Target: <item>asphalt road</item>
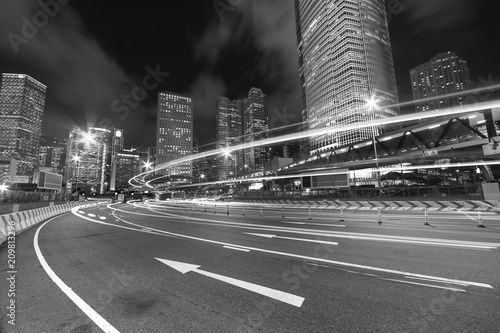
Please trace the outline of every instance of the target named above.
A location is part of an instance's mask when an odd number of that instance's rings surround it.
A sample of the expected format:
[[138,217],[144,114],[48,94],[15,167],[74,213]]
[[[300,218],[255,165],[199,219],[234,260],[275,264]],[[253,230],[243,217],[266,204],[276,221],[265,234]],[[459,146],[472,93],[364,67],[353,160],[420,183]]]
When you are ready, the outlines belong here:
[[[12,280],[6,280],[12,274],[7,265],[7,242],[0,247],[2,276],[0,280],[2,307],[1,328],[7,332],[395,332],[500,332],[500,215],[483,211],[480,222],[477,213],[461,212],[429,212],[426,226],[424,212],[381,212],[380,220],[376,211],[344,211],[302,207],[262,206],[238,203],[194,202],[138,203],[101,205],[97,208],[78,210],[52,219],[16,236],[15,297],[7,296]],[[15,300],[15,326],[11,324],[5,310],[11,299]]]

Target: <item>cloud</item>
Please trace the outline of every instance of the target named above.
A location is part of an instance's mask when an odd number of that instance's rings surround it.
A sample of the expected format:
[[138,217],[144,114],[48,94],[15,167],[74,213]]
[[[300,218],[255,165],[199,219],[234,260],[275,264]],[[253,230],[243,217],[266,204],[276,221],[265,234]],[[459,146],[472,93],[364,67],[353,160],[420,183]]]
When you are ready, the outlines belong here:
[[[0,30],[3,35],[0,41],[0,50],[2,54],[2,62],[10,64],[10,68],[22,69],[26,73],[48,86],[47,102],[51,102],[46,109],[47,119],[59,118],[59,122],[55,124],[44,122],[44,127],[47,131],[66,132],[74,125],[85,127],[86,123],[97,124],[100,118],[106,117],[113,118],[110,108],[111,101],[119,97],[122,92],[130,91],[134,83],[119,66],[88,33],[80,17],[67,5],[52,6],[53,17],[48,16],[47,22],[42,20],[44,11],[37,2],[25,1],[0,0]],[[22,28],[33,23],[38,32],[26,35],[27,28]],[[13,34],[24,40],[21,44],[12,43]],[[12,39],[7,38],[9,32]]]
[[[203,35],[196,41],[195,52],[195,58],[201,63],[205,65],[208,72],[218,77],[219,88],[225,85],[232,97],[243,98],[251,87],[261,88],[269,97],[269,119],[271,124],[276,127],[285,125],[289,122],[300,122],[301,102],[300,104],[301,93],[298,76],[298,61],[296,47],[294,12],[293,3],[288,1],[270,0],[242,1],[230,11],[223,12],[222,17],[214,14],[214,19],[208,23]],[[215,120],[215,104],[217,96],[213,94],[209,99],[203,99],[207,104],[205,111]],[[202,78],[195,83],[198,87],[206,75],[204,73]],[[287,115],[283,116],[283,109],[287,109]],[[231,70],[240,72],[235,75]],[[227,68],[232,65],[236,67],[232,69]],[[213,140],[215,140],[215,133],[212,134]],[[193,96],[196,105],[196,96]],[[224,90],[218,89],[219,93]]]
[[224,80],[209,73],[205,72],[196,79],[191,86],[189,93],[193,100],[194,124],[194,133],[202,143],[215,141],[215,118],[216,114],[215,109],[217,98],[225,95],[226,91]]

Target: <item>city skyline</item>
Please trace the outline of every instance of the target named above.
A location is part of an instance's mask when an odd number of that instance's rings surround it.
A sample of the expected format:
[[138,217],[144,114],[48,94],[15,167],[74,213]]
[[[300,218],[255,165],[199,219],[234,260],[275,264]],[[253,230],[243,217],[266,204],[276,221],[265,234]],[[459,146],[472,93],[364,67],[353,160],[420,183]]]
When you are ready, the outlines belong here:
[[[292,2],[274,1],[242,1],[239,5],[224,11],[213,1],[164,4],[147,2],[139,13],[131,6],[110,2],[103,5],[96,2],[71,3],[52,8],[54,16],[25,42],[20,42],[16,53],[10,40],[5,37],[0,43],[0,72],[25,73],[46,84],[48,88],[44,134],[53,133],[57,136],[65,136],[75,124],[81,127],[98,126],[102,120],[110,127],[122,128],[128,133],[126,145],[154,145],[154,134],[133,130],[139,128],[154,128],[156,119],[156,94],[164,90],[188,92],[193,97],[194,135],[200,138],[200,147],[215,140],[215,101],[218,96],[226,96],[232,99],[244,98],[249,86],[261,87],[269,96],[270,127],[274,128],[300,121],[300,100],[293,6]],[[498,29],[493,24],[493,2],[478,4],[462,1],[433,3],[428,1],[401,1],[398,7],[391,7],[389,29],[392,43],[400,101],[412,99],[409,71],[439,53],[453,51],[468,61],[472,79],[476,87],[500,81],[498,70],[494,67],[493,37]],[[30,5],[3,1],[0,28],[6,37],[10,32],[22,37],[23,17],[28,21],[43,8],[36,4]],[[166,45],[156,47],[162,35],[169,37]],[[139,25],[126,24],[133,18]],[[166,20],[157,20],[162,12]],[[37,54],[37,63],[29,61]],[[139,50],[130,53],[131,48]]]

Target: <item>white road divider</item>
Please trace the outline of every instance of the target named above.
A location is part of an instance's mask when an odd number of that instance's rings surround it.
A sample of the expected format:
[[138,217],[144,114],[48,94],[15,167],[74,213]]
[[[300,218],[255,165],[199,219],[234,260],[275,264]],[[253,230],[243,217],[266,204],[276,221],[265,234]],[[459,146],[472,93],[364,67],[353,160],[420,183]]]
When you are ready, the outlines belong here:
[[59,205],[54,205],[31,210],[8,214],[0,215],[0,244],[6,241],[8,233],[8,225],[14,222],[16,235],[51,217],[71,211],[72,208],[77,207],[84,208],[97,206],[98,202],[88,203],[74,202],[76,203],[71,203]]

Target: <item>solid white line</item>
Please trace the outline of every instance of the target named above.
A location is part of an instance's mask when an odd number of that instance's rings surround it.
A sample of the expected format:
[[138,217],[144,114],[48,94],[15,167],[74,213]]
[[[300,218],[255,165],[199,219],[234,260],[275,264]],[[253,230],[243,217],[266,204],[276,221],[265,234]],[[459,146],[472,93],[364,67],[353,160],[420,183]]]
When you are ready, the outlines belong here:
[[243,233],[245,234],[263,237],[268,238],[275,238],[288,240],[292,240],[306,242],[318,243],[322,244],[333,245],[338,245],[338,242],[334,242],[318,240],[308,239],[299,238],[285,237],[273,235],[258,234],[252,233]]
[[[319,236],[329,236],[333,237],[374,241],[398,242],[401,243],[426,245],[437,246],[445,246],[463,248],[487,250],[497,249],[500,245],[500,243],[489,243],[441,239],[421,238],[402,236],[395,236],[376,234],[342,232],[322,230],[320,232],[314,229],[302,229],[282,227],[272,226],[264,226],[252,224],[241,223],[213,220],[202,218],[190,217],[190,221],[199,221],[203,223],[228,225],[236,228],[240,228],[258,230],[268,230],[274,232],[278,231],[299,234]],[[168,216],[178,218],[185,218],[184,216],[167,213],[158,212],[153,209],[149,210],[164,216]],[[133,212],[109,207],[126,213],[148,216],[160,217],[157,215]]]
[[228,249],[240,251],[245,252],[250,252],[250,250],[236,247],[228,246],[224,245],[226,246],[223,246],[223,248],[227,248]]
[[419,283],[401,280],[384,278],[380,278],[383,280],[398,282],[415,285],[425,286],[434,288],[443,289],[449,290],[463,292],[467,292],[465,291],[467,290],[448,287],[439,286],[435,285]]
[[50,219],[41,225],[37,230],[34,236],[34,248],[39,261],[42,266],[48,275],[52,280],[82,311],[100,328],[107,333],[119,333],[119,331],[115,328],[108,322],[98,313],[92,308],[82,299],[69,287],[60,279],[50,267],[46,261],[39,247],[38,239],[40,230],[49,222],[56,218],[56,217]]
[[[443,279],[441,281],[466,283],[473,286],[494,289],[491,285],[483,283],[468,281],[464,281],[438,277],[395,270],[376,267],[366,265],[356,264],[338,261],[295,254],[252,247],[228,243],[186,235],[174,233],[154,228],[150,228],[150,229],[163,234],[168,235],[205,242],[213,244],[224,245],[243,248],[255,251],[274,254],[289,257],[304,259],[319,262],[321,262],[354,268],[362,269],[400,275],[409,275],[417,277],[436,279]],[[120,226],[104,222],[93,220],[85,216],[78,215],[72,211],[77,216],[95,223],[101,224],[142,232],[141,230]],[[138,227],[143,228],[144,226],[130,222],[128,222],[122,219],[122,222]],[[140,214],[143,215],[153,215],[151,214]],[[127,212],[133,214],[133,212]],[[117,210],[119,209],[111,208]]]
[[447,282],[443,281],[440,279],[421,278],[420,277],[404,276],[407,278],[411,279],[415,279],[427,281],[434,282],[438,282],[452,284],[463,286],[468,286],[468,284],[467,283],[453,282]]

